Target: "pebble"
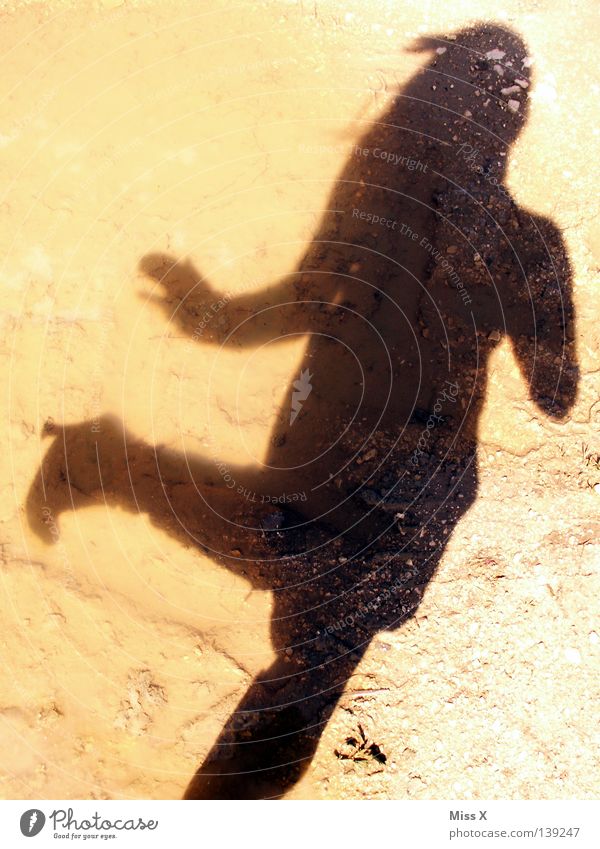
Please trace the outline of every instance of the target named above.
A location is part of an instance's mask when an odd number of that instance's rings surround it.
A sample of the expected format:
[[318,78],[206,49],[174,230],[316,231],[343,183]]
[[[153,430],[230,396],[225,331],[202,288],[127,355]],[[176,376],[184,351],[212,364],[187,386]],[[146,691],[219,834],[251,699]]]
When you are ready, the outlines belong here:
[[264,530],[279,530],[283,525],[286,517],[282,511],[275,511],[268,514],[261,519],[261,525]]
[[509,111],[516,113],[519,111],[520,106],[520,102],[515,100],[510,99],[507,104]]
[[502,337],[502,336],[499,330],[495,329],[489,333],[488,338],[491,341],[497,342],[501,341]]
[[501,93],[504,97],[505,96],[516,93],[521,93],[521,89],[518,85],[514,85],[512,86],[501,89]]
[[581,657],[580,652],[576,649],[571,648],[567,648],[564,652],[565,657],[567,661],[573,664],[579,665],[581,662]]
[[499,60],[503,59],[505,55],[505,51],[496,48],[489,51],[485,54],[488,60]]

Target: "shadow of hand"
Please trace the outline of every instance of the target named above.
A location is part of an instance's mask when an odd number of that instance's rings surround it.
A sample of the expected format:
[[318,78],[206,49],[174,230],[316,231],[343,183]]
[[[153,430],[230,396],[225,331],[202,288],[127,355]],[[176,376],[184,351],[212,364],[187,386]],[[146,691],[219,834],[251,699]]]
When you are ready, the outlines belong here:
[[218,298],[217,294],[189,260],[182,262],[166,254],[152,253],[145,256],[140,260],[139,268],[143,273],[157,281],[163,288],[163,293],[159,296],[152,295],[149,299],[159,305],[170,321],[175,320],[187,333],[203,314],[210,310],[211,306]]

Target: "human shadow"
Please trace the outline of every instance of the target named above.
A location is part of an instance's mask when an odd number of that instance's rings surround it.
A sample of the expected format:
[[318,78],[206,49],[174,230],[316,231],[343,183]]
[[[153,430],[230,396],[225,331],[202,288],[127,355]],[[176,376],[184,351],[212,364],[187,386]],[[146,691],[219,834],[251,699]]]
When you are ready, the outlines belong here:
[[274,345],[294,334],[306,335],[303,366],[293,375],[263,465],[237,466],[216,455],[192,456],[136,439],[113,417],[59,428],[30,489],[27,506],[31,525],[49,541],[56,537],[60,511],[82,507],[99,499],[149,514],[154,523],[275,595],[271,634],[276,661],[251,684],[186,791],[186,799],[281,797],[304,772],[345,685],[376,633],[398,627],[414,614],[456,524],[473,503],[477,492],[477,426],[485,395],[489,355],[503,338],[508,337],[533,401],[552,419],[563,420],[574,402],[578,381],[569,259],[556,226],[518,206],[504,184],[510,149],[526,121],[530,80],[526,47],[516,34],[500,26],[481,24],[454,34],[423,39],[411,49],[427,54],[428,61],[396,95],[386,112],[358,138],[335,185],[317,232],[295,270],[260,292],[231,297],[215,291],[190,262],[155,254],[142,258],[141,267],[156,284],[160,307],[191,339],[234,348]]

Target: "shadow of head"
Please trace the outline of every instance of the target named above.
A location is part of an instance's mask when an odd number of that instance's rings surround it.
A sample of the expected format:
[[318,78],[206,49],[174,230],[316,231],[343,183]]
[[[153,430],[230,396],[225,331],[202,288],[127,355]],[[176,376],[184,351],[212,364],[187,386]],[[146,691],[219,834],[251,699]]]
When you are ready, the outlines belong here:
[[433,134],[439,126],[450,126],[454,117],[463,117],[468,120],[461,126],[461,143],[465,133],[481,143],[487,151],[496,145],[504,150],[516,140],[527,120],[529,113],[529,94],[532,81],[532,58],[523,39],[513,30],[498,24],[478,23],[452,34],[434,34],[421,37],[406,48],[407,52],[430,54],[432,58],[401,90],[400,95],[406,99],[417,93],[425,96],[428,113],[422,129]]

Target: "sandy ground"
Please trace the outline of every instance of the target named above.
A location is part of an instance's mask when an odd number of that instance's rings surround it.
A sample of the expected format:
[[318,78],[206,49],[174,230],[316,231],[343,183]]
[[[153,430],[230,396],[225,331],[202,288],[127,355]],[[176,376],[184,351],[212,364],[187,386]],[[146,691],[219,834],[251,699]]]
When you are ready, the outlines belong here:
[[[276,411],[302,356],[302,338],[250,355],[190,346],[156,304],[138,262],[150,252],[192,257],[222,291],[255,291],[295,266],[310,238],[359,126],[380,114],[423,59],[405,49],[418,35],[454,32],[477,20],[500,22],[521,34],[534,60],[530,118],[511,152],[507,184],[520,205],[552,219],[562,234],[572,264],[580,381],[576,401],[566,421],[551,422],[534,406],[507,341],[492,352],[487,393],[479,423],[480,477],[477,500],[456,528],[417,613],[400,631],[378,634],[349,682],[305,775],[288,795],[293,798],[591,798],[598,793],[599,593],[600,420],[597,305],[600,240],[597,182],[597,41],[600,29],[593,2],[458,2],[448,3],[343,2],[191,3],[180,2],[2,3],[0,13],[3,66],[0,136],[2,341],[6,414],[2,426],[1,552],[0,793],[4,798],[179,798],[253,677],[274,660],[268,631],[273,598],[153,525],[147,515],[91,500],[86,508],[61,514],[59,541],[50,546],[31,532],[24,503],[48,443],[43,431],[113,413],[141,440],[200,451],[207,442],[234,462],[265,456]],[[246,390],[243,422],[231,415],[242,369]]]

